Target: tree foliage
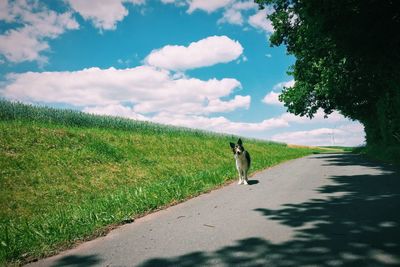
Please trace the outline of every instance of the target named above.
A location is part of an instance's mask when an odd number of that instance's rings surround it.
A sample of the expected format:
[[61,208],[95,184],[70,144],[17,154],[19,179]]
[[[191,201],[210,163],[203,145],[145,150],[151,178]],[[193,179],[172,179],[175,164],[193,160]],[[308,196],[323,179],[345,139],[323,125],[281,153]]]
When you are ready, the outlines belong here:
[[284,88],[283,92],[280,97],[289,111],[297,115],[312,117],[320,107],[329,115],[334,109],[354,120],[358,120],[364,124],[367,137],[367,143],[380,144],[400,143],[398,139],[400,132],[400,1],[392,0],[345,0],[341,1],[329,0],[255,0],[261,7],[272,6],[274,12],[267,17],[272,21],[275,31],[269,38],[272,46],[285,45],[289,54],[295,55],[296,61],[289,71],[295,78],[295,85],[291,88]]

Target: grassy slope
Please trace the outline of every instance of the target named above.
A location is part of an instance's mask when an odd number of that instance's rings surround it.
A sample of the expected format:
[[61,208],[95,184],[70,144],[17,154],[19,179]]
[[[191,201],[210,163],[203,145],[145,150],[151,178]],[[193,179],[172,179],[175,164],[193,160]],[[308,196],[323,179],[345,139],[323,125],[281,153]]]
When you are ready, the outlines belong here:
[[[164,206],[175,203],[209,190],[237,177],[229,145],[236,137],[212,134],[182,129],[76,113],[56,110],[35,108],[23,105],[14,105],[0,101],[0,262],[22,261],[51,254],[58,250],[72,245],[78,240],[90,238],[103,233],[109,225],[114,225]],[[285,145],[254,140],[245,140],[245,146],[251,153],[253,159],[252,172],[277,164],[277,163],[309,154],[314,151],[307,148],[290,148]]]

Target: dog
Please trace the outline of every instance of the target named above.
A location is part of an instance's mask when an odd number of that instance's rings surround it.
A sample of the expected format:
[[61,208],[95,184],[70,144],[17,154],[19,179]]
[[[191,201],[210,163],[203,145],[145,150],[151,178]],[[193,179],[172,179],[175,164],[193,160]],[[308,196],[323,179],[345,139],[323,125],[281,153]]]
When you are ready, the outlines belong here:
[[236,163],[236,167],[238,171],[239,175],[239,180],[238,184],[248,184],[248,180],[247,176],[249,168],[250,168],[251,160],[249,152],[244,149],[242,140],[239,138],[237,142],[237,144],[230,142],[230,146],[232,149]]

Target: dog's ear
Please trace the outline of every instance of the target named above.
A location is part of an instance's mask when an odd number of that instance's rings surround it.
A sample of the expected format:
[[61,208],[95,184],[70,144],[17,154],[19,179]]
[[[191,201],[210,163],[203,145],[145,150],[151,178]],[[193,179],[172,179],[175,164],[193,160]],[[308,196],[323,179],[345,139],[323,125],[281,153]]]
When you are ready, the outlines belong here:
[[231,142],[230,143],[230,147],[233,149],[235,146],[235,144]]
[[240,145],[242,145],[242,140],[239,138],[237,143]]

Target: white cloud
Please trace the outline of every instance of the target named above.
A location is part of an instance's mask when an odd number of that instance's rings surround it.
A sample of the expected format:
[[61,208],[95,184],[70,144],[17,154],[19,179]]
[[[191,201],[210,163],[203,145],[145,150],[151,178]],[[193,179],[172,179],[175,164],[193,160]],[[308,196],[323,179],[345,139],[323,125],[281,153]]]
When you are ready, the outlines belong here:
[[242,12],[248,10],[257,10],[258,5],[253,1],[248,1],[242,2],[238,1],[240,2],[233,2],[229,5],[226,6],[223,15],[223,17],[218,20],[217,24],[226,23],[238,25],[243,25],[244,21]]
[[284,87],[286,88],[293,87],[295,83],[294,79],[289,81],[283,82],[278,83],[273,86],[273,90],[275,91],[279,91],[280,92]]
[[224,9],[225,14],[226,13],[220,22],[225,22],[229,23],[238,24],[238,21],[242,21],[242,16],[241,12],[247,10],[252,10],[250,9],[258,10],[258,5],[251,0],[242,1],[238,0],[184,0],[160,0],[164,4],[173,4],[179,7],[183,7],[184,6],[188,7],[187,12],[190,14],[197,10],[203,11],[208,13],[212,13],[220,9]]
[[144,5],[146,2],[146,0],[124,0],[124,2],[131,3],[135,5]]
[[74,10],[80,14],[85,20],[90,20],[96,28],[103,30],[114,30],[118,22],[123,20],[123,18],[129,14],[127,9],[122,3],[130,3],[136,5],[141,5],[145,3],[145,0],[112,0],[114,1],[106,0],[97,0],[95,4],[93,2],[85,0],[66,0]]
[[[173,73],[149,66],[141,66],[136,68],[120,69],[111,68],[107,69],[92,68],[73,72],[52,72],[12,74],[7,76],[7,85],[0,91],[0,95],[9,99],[27,102],[39,102],[51,104],[62,103],[81,107],[84,112],[126,117],[134,119],[201,129],[218,132],[265,138],[269,136],[269,131],[280,128],[288,129],[285,133],[272,136],[273,140],[282,142],[311,145],[329,145],[335,140],[335,145],[355,145],[363,140],[363,131],[357,123],[351,123],[335,111],[328,119],[324,119],[322,110],[317,112],[315,119],[311,120],[285,113],[273,118],[269,118],[259,122],[234,122],[223,116],[213,117],[214,113],[229,112],[239,109],[246,109],[250,107],[251,96],[235,95],[231,97],[235,89],[241,87],[240,82],[234,79],[211,79],[205,81],[184,76],[173,78]],[[319,123],[332,126],[313,130],[289,132],[298,124],[311,126]]]
[[[304,116],[302,117],[286,112],[277,117],[288,124],[290,129],[296,129],[299,125],[303,125],[302,127],[310,128],[314,125],[325,125],[327,127],[301,131],[289,131],[279,134],[274,135],[270,138],[275,141],[293,144],[308,145],[331,145],[354,146],[361,145],[364,141],[364,134],[363,127],[360,123],[351,121],[336,111],[326,116],[323,110],[319,109],[312,119]],[[279,105],[283,107],[283,103],[279,102],[278,97],[283,87],[290,87],[294,86],[294,80],[274,84],[273,90],[266,95],[262,101],[267,104],[275,105]]]
[[251,98],[250,96],[246,96],[236,95],[233,100],[225,101],[221,101],[220,99],[216,98],[209,101],[205,109],[206,112],[209,113],[224,112],[228,112],[233,111],[239,108],[243,108],[248,109],[250,105]]
[[251,0],[249,1],[240,1],[234,2],[231,8],[238,10],[243,10],[258,9],[258,5],[253,1]]
[[301,131],[288,131],[271,136],[271,140],[292,144],[316,146],[328,145],[349,146],[357,146],[363,144],[365,141],[364,127],[359,122],[355,122],[348,119],[336,111],[332,113],[326,118],[323,110],[319,109],[312,120],[306,117],[296,116],[290,113],[283,113],[278,118],[288,123],[292,129],[296,129],[296,125],[302,125],[308,128],[314,125],[325,125],[325,127]]
[[288,88],[289,87],[293,87],[295,82],[293,81],[295,80],[291,80],[289,81],[281,82],[274,85],[272,89],[262,100],[262,102],[266,104],[282,106],[283,108],[283,103],[279,101],[279,96],[281,91],[284,87]]
[[187,11],[189,14],[193,12],[198,9],[204,11],[208,12],[206,13],[211,13],[221,8],[226,6],[232,2],[234,0],[211,0],[213,1],[207,0],[188,0],[189,8]]
[[38,34],[30,33],[35,31],[30,27],[24,27],[23,29],[17,30],[11,30],[7,31],[4,35],[0,35],[0,52],[8,61],[13,62],[31,61],[35,61],[45,62],[46,58],[40,55],[40,51],[41,52],[49,48],[48,42],[39,40]]
[[235,122],[231,121],[224,117],[209,117],[194,115],[190,115],[167,113],[160,113],[150,119],[151,121],[164,124],[169,124],[177,126],[182,126],[192,128],[200,129],[217,132],[224,133],[243,135],[250,135],[256,132],[260,132],[276,128],[286,127],[289,125],[282,120],[273,118],[274,119],[268,119],[261,122],[255,123]]
[[261,10],[260,10],[254,15],[250,16],[248,21],[251,26],[257,29],[259,29],[264,31],[267,33],[273,33],[274,31],[274,29],[272,23],[269,19],[268,19],[265,17],[273,11],[265,7],[265,9]]
[[9,12],[9,10],[10,10],[8,1],[0,1],[0,20],[3,20],[8,21],[12,20],[11,15]]
[[283,106],[283,103],[279,101],[279,95],[281,94],[271,91],[263,98],[262,102],[266,104],[275,105]]
[[157,113],[151,116],[144,116],[135,112],[132,108],[120,105],[110,105],[112,106],[107,106],[84,108],[84,112],[95,114],[116,116],[129,118],[137,120],[148,121],[163,124],[205,130],[215,132],[230,134],[245,135],[250,136],[255,133],[259,133],[265,131],[277,128],[287,127],[288,125],[284,120],[273,118],[256,123],[234,122],[222,116],[216,117],[209,117],[201,115],[182,114],[173,112],[163,112]]
[[91,113],[119,116],[165,124],[199,129],[216,132],[241,135],[251,137],[268,136],[268,132],[272,130],[282,128],[287,129],[287,131],[268,138],[274,141],[292,144],[307,145],[329,145],[356,146],[364,143],[364,135],[363,126],[357,122],[352,122],[343,118],[328,119],[324,119],[326,125],[333,125],[340,123],[338,127],[333,126],[302,131],[289,131],[293,128],[292,122],[311,125],[320,122],[324,118],[317,118],[317,120],[295,120],[284,114],[274,118],[266,119],[260,122],[251,123],[245,122],[234,122],[222,116],[216,117],[209,117],[202,115],[187,114],[172,112],[159,112],[152,116],[144,116],[137,113],[131,108],[120,105],[113,105],[103,107],[85,108],[84,111]]
[[324,124],[336,124],[346,122],[350,122],[350,120],[346,118],[342,115],[336,111],[335,111],[329,115],[328,114],[326,119],[325,114],[323,110],[322,109],[318,109],[318,110],[312,119],[309,118],[305,116],[301,117],[288,112],[284,113],[279,117],[289,123],[306,124],[326,123]]
[[327,145],[350,146],[356,146],[361,145],[365,142],[363,126],[358,123],[353,122],[351,123],[344,124],[336,128],[321,128],[310,130],[304,131],[300,131],[286,132],[282,133],[272,136],[272,140],[292,144],[304,145],[319,146]]
[[243,48],[239,42],[233,40],[226,36],[212,36],[192,43],[188,46],[168,45],[160,49],[152,51],[145,60],[146,64],[153,66],[170,70],[183,70],[209,66],[219,63],[226,63],[236,59],[242,54]]
[[129,118],[137,120],[148,121],[163,124],[185,127],[221,133],[243,135],[249,135],[277,128],[286,127],[289,125],[283,120],[274,118],[265,120],[257,123],[233,122],[222,116],[216,117],[209,117],[201,115],[180,114],[168,112],[161,112],[151,116],[144,116],[135,112],[132,108],[120,105],[88,108],[83,109],[84,112],[95,114],[116,116]]
[[146,117],[133,111],[133,109],[119,104],[115,104],[117,105],[100,106],[92,107],[84,107],[83,112],[94,114],[103,115],[115,116],[129,118],[137,120],[148,120]]
[[[297,116],[291,113],[286,112],[279,117],[289,123],[298,123],[302,124],[307,123],[329,123],[350,122],[345,117],[336,111],[335,111],[330,114],[325,119],[325,114],[323,109],[318,109],[314,116],[312,120],[307,117],[303,116],[304,117]],[[275,84],[272,89],[262,100],[263,103],[271,105],[275,105],[279,106],[284,107],[283,103],[279,101],[279,96],[283,88],[289,88],[294,86],[295,82],[294,80],[290,80]]]
[[173,4],[178,7],[182,7],[187,5],[187,2],[184,0],[162,0],[160,1],[164,4]]
[[34,61],[45,62],[47,59],[40,53],[49,49],[48,40],[56,38],[68,30],[78,29],[79,25],[72,16],[70,12],[60,14],[47,8],[38,2],[32,2],[23,1],[2,2],[1,6],[0,19],[10,23],[22,24],[23,26],[8,30],[4,34],[0,35],[0,53],[10,62]]
[[241,12],[238,10],[231,8],[232,9],[228,9],[223,13],[223,17],[219,19],[217,23],[219,24],[222,23],[228,23],[232,24],[241,25],[243,24],[243,18]]
[[119,105],[123,102],[132,103],[134,112],[143,114],[155,112],[174,112],[180,114],[209,114],[217,112],[228,112],[240,108],[248,108],[250,103],[250,96],[236,96],[230,100],[221,100],[222,97],[229,97],[234,90],[241,87],[240,82],[235,79],[211,79],[206,81],[185,77],[174,79],[169,72],[148,66],[141,66],[136,68],[120,69],[111,68],[107,69],[92,68],[71,72],[44,72],[40,73],[30,72],[19,74],[11,74],[7,76],[8,84],[0,93],[6,98],[28,102],[63,103],[83,107]]
[[[192,14],[196,10],[200,10],[210,14],[218,10],[223,9],[223,16],[216,22],[219,24],[225,23],[242,26],[247,22],[251,27],[264,31],[268,34],[274,32],[272,24],[270,20],[265,17],[273,12],[272,8],[268,7],[260,11],[257,4],[254,1],[250,0],[243,1],[239,0],[186,0],[188,1],[180,0],[161,0],[162,3],[167,4],[174,4],[179,7],[188,6],[187,13]],[[244,27],[243,30],[248,30],[248,27]]]

